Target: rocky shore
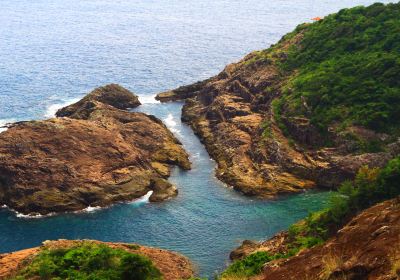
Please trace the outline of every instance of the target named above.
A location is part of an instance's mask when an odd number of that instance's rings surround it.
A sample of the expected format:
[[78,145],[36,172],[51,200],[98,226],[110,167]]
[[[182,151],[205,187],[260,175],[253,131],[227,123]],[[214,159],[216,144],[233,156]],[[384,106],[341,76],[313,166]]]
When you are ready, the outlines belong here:
[[92,240],[58,240],[56,241],[46,241],[39,247],[32,248],[10,253],[0,254],[0,279],[10,279],[23,269],[42,251],[48,249],[52,250],[57,249],[65,249],[82,245],[84,243],[88,243],[103,244],[111,248],[124,250],[130,253],[134,253],[149,258],[160,271],[164,279],[177,280],[189,279],[193,276],[194,270],[190,261],[185,257],[177,253],[165,250],[128,243],[119,243],[103,242]]
[[[155,98],[163,102],[184,100],[185,104],[182,111],[182,120],[190,125],[204,144],[211,157],[216,160],[218,166],[216,172],[217,177],[243,194],[268,198],[284,193],[294,193],[317,187],[334,188],[344,181],[352,178],[361,166],[379,167],[384,166],[386,162],[400,153],[400,141],[386,134],[379,133],[363,127],[351,126],[340,132],[334,127],[330,127],[329,145],[324,143],[325,139],[307,118],[277,116],[274,107],[274,101],[281,96],[284,87],[292,77],[283,75],[278,66],[284,62],[291,47],[300,45],[303,37],[303,31],[297,31],[285,37],[278,43],[261,52],[253,52],[237,63],[229,65],[215,77],[170,91],[161,93]],[[382,142],[384,147],[378,152],[363,151],[357,148],[358,142]]]
[[78,102],[56,112],[58,117],[49,120],[21,122],[11,125],[8,130],[0,134],[0,204],[24,214],[47,214],[55,212],[77,211],[92,206],[106,206],[117,202],[128,201],[141,197],[151,191],[150,201],[161,201],[176,195],[178,190],[167,181],[171,166],[175,165],[187,170],[191,168],[187,154],[180,143],[159,119],[153,116],[122,110],[138,106],[140,103],[135,95],[118,85],[109,85],[96,89]]

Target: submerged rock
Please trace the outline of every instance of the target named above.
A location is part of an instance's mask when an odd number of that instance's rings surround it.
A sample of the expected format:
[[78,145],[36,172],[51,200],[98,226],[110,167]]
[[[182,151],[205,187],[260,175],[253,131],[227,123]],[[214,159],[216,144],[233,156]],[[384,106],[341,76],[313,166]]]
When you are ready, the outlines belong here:
[[[163,187],[155,187],[154,182],[164,181],[170,174],[169,170],[171,165],[177,165],[184,169],[191,169],[188,157],[181,144],[159,119],[153,116],[121,110],[109,104],[121,107],[131,107],[136,97],[128,97],[128,91],[119,86],[112,85],[97,89],[77,103],[60,110],[59,115],[68,113],[69,117],[57,118],[41,121],[33,121],[17,123],[11,126],[7,131],[0,134],[0,205],[5,205],[23,214],[48,214],[54,212],[76,211],[92,206],[106,206],[117,202],[133,200],[153,191],[152,200],[159,201],[176,195],[176,188],[167,182]],[[105,98],[104,92],[113,99]]]

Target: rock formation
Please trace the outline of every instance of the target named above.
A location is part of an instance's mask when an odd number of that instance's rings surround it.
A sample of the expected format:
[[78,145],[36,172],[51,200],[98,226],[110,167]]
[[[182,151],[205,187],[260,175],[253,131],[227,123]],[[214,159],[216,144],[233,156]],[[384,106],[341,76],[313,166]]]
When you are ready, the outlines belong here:
[[137,96],[133,94],[128,90],[119,85],[115,84],[110,84],[105,86],[97,88],[90,93],[81,100],[75,103],[60,109],[56,114],[57,117],[68,117],[79,112],[83,107],[84,103],[94,102],[98,101],[99,102],[110,105],[118,109],[124,109],[135,108],[141,104]]
[[117,109],[138,106],[137,97],[118,85],[110,85],[95,90],[79,102],[58,111],[57,116],[69,116],[40,121],[19,122],[12,125],[7,131],[0,134],[0,204],[25,214],[47,214],[54,212],[76,211],[91,206],[105,206],[118,202],[132,200],[153,191],[150,201],[158,201],[166,199],[177,194],[177,189],[166,180],[170,173],[170,166],[176,165],[184,169],[191,169],[188,157],[181,144],[159,119],[153,116]]
[[164,279],[173,280],[179,280],[188,279],[192,277],[194,273],[193,266],[187,258],[177,253],[150,247],[141,246],[136,244],[103,242],[88,240],[59,240],[55,241],[47,241],[43,242],[42,246],[4,254],[0,254],[0,279],[10,279],[27,265],[40,252],[45,249],[64,249],[76,246],[78,246],[84,242],[91,242],[100,244],[104,244],[112,248],[125,250],[131,253],[142,255],[149,258],[162,274]]
[[[330,138],[334,145],[324,145],[320,134],[307,118],[287,118],[275,115],[274,101],[282,95],[282,89],[290,78],[283,75],[277,66],[285,61],[289,48],[300,44],[304,33],[300,31],[285,37],[277,44],[261,52],[253,52],[237,63],[229,65],[218,75],[204,81],[159,94],[156,98],[162,102],[185,100],[185,104],[182,110],[182,120],[189,124],[200,138],[210,155],[218,164],[216,172],[217,177],[245,195],[265,197],[272,197],[278,194],[298,192],[315,187],[335,188],[345,180],[352,178],[361,166],[381,167],[390,159],[400,153],[400,140],[386,141],[391,137],[360,127],[351,126],[338,134],[332,126]],[[378,152],[363,152],[352,148],[355,142],[348,138],[349,134],[364,141],[386,140],[385,148]],[[283,131],[281,123],[286,127]]]
[[[271,262],[265,265],[263,273],[265,280],[298,279],[392,279],[400,279],[400,199],[394,199],[376,205],[360,213],[347,224],[332,238],[324,244],[301,252],[296,256]],[[266,250],[278,236],[260,246],[257,250]],[[277,251],[280,246],[273,246]]]

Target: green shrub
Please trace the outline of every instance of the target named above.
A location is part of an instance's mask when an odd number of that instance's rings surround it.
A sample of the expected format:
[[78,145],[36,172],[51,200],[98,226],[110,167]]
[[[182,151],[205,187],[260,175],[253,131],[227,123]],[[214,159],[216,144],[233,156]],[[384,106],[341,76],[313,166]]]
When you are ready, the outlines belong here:
[[[330,124],[341,123],[361,125],[377,131],[390,132],[399,130],[400,109],[400,3],[384,5],[380,4],[374,4],[368,7],[358,7],[344,10],[326,17],[322,20],[302,27],[303,37],[300,45],[291,47],[287,60],[281,64],[282,71],[292,77],[286,86],[286,90],[279,104],[286,108],[280,112],[288,116],[304,116],[310,118],[311,122],[325,132]],[[375,144],[367,145],[367,149],[375,150],[380,148]],[[305,108],[303,100],[308,104]]]
[[45,249],[37,256],[33,260],[18,276],[16,279],[28,279],[38,277],[41,279],[94,279],[98,280],[105,279],[110,280],[115,279],[140,280],[161,279],[161,274],[148,258],[135,254],[133,254],[121,249],[113,249],[103,244],[98,244],[90,242],[85,242],[80,245],[66,249]]
[[259,252],[253,253],[241,260],[234,261],[224,272],[222,275],[222,278],[228,276],[232,276],[232,275],[245,277],[246,276],[251,276],[260,273],[262,268],[264,264],[272,260],[273,256],[269,255],[267,252],[263,252]]

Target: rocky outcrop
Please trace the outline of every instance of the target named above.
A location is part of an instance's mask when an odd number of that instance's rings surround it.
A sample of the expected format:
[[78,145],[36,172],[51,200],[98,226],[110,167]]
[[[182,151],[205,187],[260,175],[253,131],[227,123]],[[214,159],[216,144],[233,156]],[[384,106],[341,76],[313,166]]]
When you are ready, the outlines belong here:
[[193,97],[199,92],[208,81],[209,80],[204,80],[206,81],[200,81],[190,85],[180,87],[174,90],[161,93],[158,94],[155,99],[164,102],[171,101],[175,101]]
[[[117,202],[133,200],[153,191],[150,201],[160,201],[176,195],[178,190],[167,181],[172,164],[185,169],[191,169],[188,157],[181,144],[159,119],[152,116],[120,110],[110,104],[118,104],[118,107],[130,107],[134,98],[127,98],[127,90],[120,90],[119,86],[112,85],[97,89],[79,102],[58,112],[68,112],[69,117],[56,118],[42,121],[33,121],[16,123],[0,135],[0,204],[25,214],[48,214],[54,212],[76,211],[91,206],[106,206]],[[102,92],[112,97],[112,103]],[[121,92],[122,100],[118,99]]]
[[93,102],[99,102],[110,105],[118,109],[124,109],[135,108],[141,104],[137,96],[133,94],[128,90],[119,85],[115,84],[110,84],[105,86],[97,88],[83,98],[79,101],[71,105],[65,107],[57,111],[56,116],[59,117],[70,117],[72,114],[79,115],[80,111],[85,110],[85,105],[89,104]]
[[[286,259],[277,260],[266,264],[263,271],[264,280],[297,279],[347,279],[351,280],[360,279],[370,280],[375,279],[400,279],[400,198],[378,204],[360,213],[348,223],[323,245],[318,246],[302,251],[296,256]],[[262,246],[256,250],[269,250]],[[266,244],[272,244],[268,240]]]
[[[304,33],[300,30],[285,37],[277,44],[266,50],[252,53],[237,63],[229,65],[218,75],[207,80],[157,95],[157,99],[163,102],[174,100],[186,100],[182,112],[182,120],[189,124],[200,138],[210,155],[217,163],[216,175],[221,180],[246,195],[265,197],[272,197],[278,194],[299,192],[316,187],[335,188],[343,181],[352,178],[361,166],[380,167],[398,154],[400,146],[398,141],[390,141],[388,137],[359,127],[349,127],[347,133],[337,133],[333,126],[331,130],[330,145],[324,145],[323,137],[307,118],[288,118],[275,111],[274,101],[282,95],[282,90],[290,78],[280,71],[278,65],[286,60],[288,48],[300,44]],[[370,141],[371,137],[380,141],[385,145],[379,152],[371,153],[354,149],[354,143],[366,140]]]
[[42,246],[10,253],[0,254],[0,279],[10,279],[25,267],[37,254],[46,249],[64,249],[80,245],[84,242],[91,242],[100,244],[104,244],[112,248],[125,250],[129,252],[145,256],[149,258],[162,274],[164,279],[177,280],[188,279],[192,277],[194,273],[193,266],[187,258],[177,253],[156,248],[141,246],[136,244],[103,242],[91,240],[60,240],[56,241],[47,241],[43,242]]

